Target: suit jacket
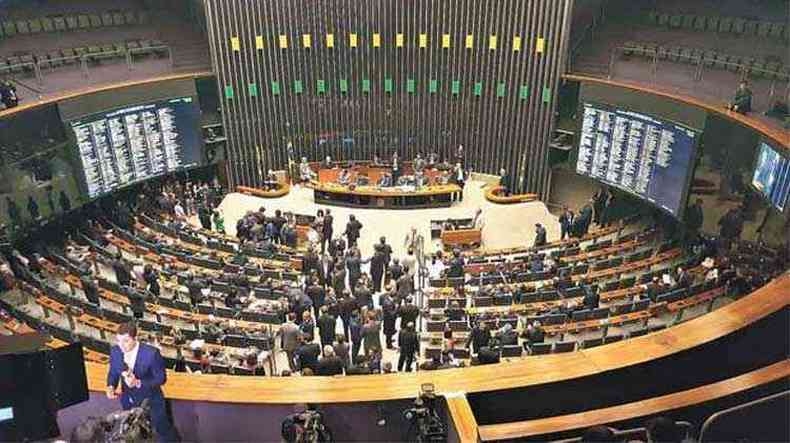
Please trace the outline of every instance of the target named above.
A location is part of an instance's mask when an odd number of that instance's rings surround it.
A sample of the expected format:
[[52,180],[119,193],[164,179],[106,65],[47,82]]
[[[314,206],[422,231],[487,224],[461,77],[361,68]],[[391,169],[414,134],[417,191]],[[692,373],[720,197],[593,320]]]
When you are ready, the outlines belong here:
[[419,350],[420,346],[419,338],[415,331],[406,329],[404,329],[399,333],[398,340],[398,345],[400,349],[401,354],[408,355],[419,354]]
[[300,332],[299,327],[295,323],[291,322],[285,322],[278,330],[278,334],[281,335],[281,345],[282,349],[288,351],[295,351],[298,345],[298,340],[297,338]]
[[166,383],[165,362],[157,348],[143,343],[138,343],[139,347],[134,367],[132,371],[136,378],[141,381],[141,388],[130,388],[122,380],[122,373],[126,368],[122,350],[116,345],[111,348],[110,359],[110,366],[107,378],[107,386],[116,387],[120,381],[122,385],[121,403],[124,410],[139,406],[146,397],[151,402],[164,402],[161,386]]
[[146,304],[145,306],[146,295],[135,289],[129,288],[127,295],[130,303],[130,307],[133,313],[142,313],[146,311]]
[[129,286],[131,279],[131,274],[124,263],[120,260],[116,260],[112,262],[112,267],[116,275],[117,280],[119,285],[124,286]]

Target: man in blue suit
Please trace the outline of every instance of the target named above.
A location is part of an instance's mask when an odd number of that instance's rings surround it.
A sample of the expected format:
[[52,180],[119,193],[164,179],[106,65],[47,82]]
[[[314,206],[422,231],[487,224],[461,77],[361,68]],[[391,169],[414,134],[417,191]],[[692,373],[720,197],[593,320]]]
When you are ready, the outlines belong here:
[[144,400],[148,398],[151,414],[152,424],[156,432],[158,441],[177,441],[178,437],[166,414],[164,397],[161,388],[166,382],[165,363],[158,349],[152,346],[138,342],[136,338],[137,333],[136,324],[130,323],[121,324],[116,334],[117,346],[112,347],[111,352],[106,394],[109,399],[115,399],[120,395],[121,406],[125,410],[140,406]]

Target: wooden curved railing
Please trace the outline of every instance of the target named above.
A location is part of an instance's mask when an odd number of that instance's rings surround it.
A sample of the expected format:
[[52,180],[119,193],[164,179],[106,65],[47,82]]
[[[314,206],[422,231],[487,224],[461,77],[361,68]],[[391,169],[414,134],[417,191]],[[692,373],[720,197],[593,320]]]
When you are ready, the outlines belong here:
[[504,187],[500,185],[486,186],[485,195],[486,200],[498,204],[509,204],[529,202],[538,200],[538,195],[530,193],[520,194],[515,194],[508,196],[502,195]]
[[727,110],[724,103],[712,103],[690,96],[673,93],[628,82],[618,81],[573,74],[567,74],[562,77],[567,80],[589,83],[595,83],[624,88],[651,94],[703,109],[709,112],[713,112],[750,128],[773,140],[786,149],[790,151],[790,132],[778,126],[773,126],[750,116]]
[[[481,440],[486,441],[517,439],[557,433],[576,429],[580,430],[617,421],[623,421],[662,413],[703,403],[739,393],[780,380],[790,378],[790,360],[784,360],[768,366],[728,379],[695,388],[630,403],[567,415],[534,420],[479,426],[478,431]],[[466,427],[473,427],[475,423],[469,423]]]
[[[184,400],[238,403],[335,403],[390,400],[413,398],[423,383],[433,383],[439,393],[464,392],[482,392],[558,382],[601,373],[665,357],[712,341],[745,327],[781,309],[786,309],[790,302],[790,274],[784,274],[759,290],[711,313],[658,332],[620,342],[566,354],[557,354],[523,358],[495,365],[409,373],[373,375],[354,377],[325,377],[257,378],[222,375],[196,375],[169,373],[165,391],[167,397]],[[96,391],[105,391],[107,366],[86,361],[89,389]]]
[[29,102],[13,108],[0,111],[0,118],[18,113],[41,106],[51,104],[89,94],[134,86],[150,84],[165,81],[177,80],[193,78],[206,77],[213,75],[212,71],[193,71],[183,73],[162,75],[144,79],[128,81],[110,84],[92,86],[73,90],[64,91],[63,93],[49,97],[45,99]]
[[237,186],[237,192],[248,195],[265,198],[277,198],[282,197],[286,195],[290,192],[290,184],[286,183],[279,183],[277,188],[273,190],[268,190],[243,186]]

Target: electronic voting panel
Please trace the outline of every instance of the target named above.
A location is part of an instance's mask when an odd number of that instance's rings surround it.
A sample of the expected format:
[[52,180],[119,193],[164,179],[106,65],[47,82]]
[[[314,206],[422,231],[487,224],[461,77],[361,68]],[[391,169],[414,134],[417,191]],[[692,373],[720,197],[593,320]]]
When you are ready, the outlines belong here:
[[698,132],[684,126],[646,114],[594,103],[583,103],[583,120],[580,134],[576,169],[577,173],[596,179],[638,196],[680,218],[684,206],[695,157]]
[[200,110],[194,97],[184,97],[126,107],[103,113],[92,115],[70,123],[75,136],[83,168],[86,187],[90,198],[94,198],[131,184],[175,171],[200,166],[202,155],[202,139],[199,128]]

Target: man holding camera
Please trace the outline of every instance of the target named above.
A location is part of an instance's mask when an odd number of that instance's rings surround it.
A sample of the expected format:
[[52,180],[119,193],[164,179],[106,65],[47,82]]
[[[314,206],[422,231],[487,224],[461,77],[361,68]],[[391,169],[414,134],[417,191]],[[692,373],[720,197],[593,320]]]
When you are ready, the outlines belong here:
[[125,323],[120,326],[116,334],[117,345],[112,347],[111,352],[106,394],[109,399],[120,398],[122,409],[127,410],[140,406],[147,398],[151,412],[151,421],[156,432],[158,441],[178,441],[178,436],[166,413],[165,406],[165,401],[161,388],[166,382],[165,363],[158,349],[152,346],[136,341],[137,329],[135,323]]

